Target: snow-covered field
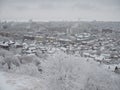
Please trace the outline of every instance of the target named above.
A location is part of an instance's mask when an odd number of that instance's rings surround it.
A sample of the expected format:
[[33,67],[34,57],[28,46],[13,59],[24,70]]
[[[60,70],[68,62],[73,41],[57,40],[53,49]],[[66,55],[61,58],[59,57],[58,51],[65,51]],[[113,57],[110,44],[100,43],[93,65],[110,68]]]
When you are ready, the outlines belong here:
[[107,69],[104,65],[98,63],[91,59],[73,55],[67,55],[67,54],[63,52],[58,50],[57,52],[53,54],[49,54],[45,59],[42,59],[37,57],[35,58],[34,56],[34,59],[38,59],[40,62],[39,70],[41,70],[42,71],[37,71],[37,69],[34,64],[34,62],[30,62],[28,63],[24,62],[24,63],[17,67],[13,66],[11,70],[9,71],[5,69],[1,70],[0,73],[0,90],[120,90],[120,76],[112,71]]

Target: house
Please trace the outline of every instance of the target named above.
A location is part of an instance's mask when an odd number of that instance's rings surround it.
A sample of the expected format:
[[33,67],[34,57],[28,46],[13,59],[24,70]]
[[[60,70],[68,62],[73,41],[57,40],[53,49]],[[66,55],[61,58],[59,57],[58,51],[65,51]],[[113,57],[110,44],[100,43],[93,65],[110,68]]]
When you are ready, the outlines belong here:
[[23,45],[17,42],[16,41],[14,45],[16,49],[17,48],[22,48],[23,46]]
[[46,37],[47,41],[50,42],[55,42],[56,40],[56,38],[54,37]]
[[102,33],[111,33],[114,32],[110,29],[102,29]]
[[31,47],[29,47],[25,49],[26,48],[22,49],[22,53],[25,54],[35,54],[36,52],[36,47],[29,46]]
[[2,48],[8,50],[9,50],[10,46],[8,43],[9,42],[4,41],[2,42],[0,42],[0,48]]
[[83,55],[85,57],[90,57],[90,53],[84,52]]
[[8,37],[12,35],[8,32],[0,32],[0,36],[3,36]]
[[43,36],[35,36],[35,40],[38,42],[43,42],[45,39],[45,37]]
[[35,40],[35,37],[31,35],[24,35],[23,38],[23,40],[27,39],[28,40]]
[[118,60],[119,58],[119,53],[115,52],[111,52],[113,53],[110,53],[110,58],[113,59]]
[[39,50],[43,53],[47,52],[47,48],[43,46],[41,46],[40,45]]
[[56,52],[56,48],[49,48],[47,52],[50,54],[52,54]]
[[60,47],[60,50],[64,52],[68,51],[66,50],[68,49],[64,47]]
[[60,39],[56,40],[62,44],[70,44],[72,41],[69,39],[58,38]]
[[9,45],[15,44],[15,42],[11,40],[9,40],[8,44],[9,42]]
[[94,58],[94,60],[101,63],[103,60],[104,62],[105,57],[104,56],[100,56],[96,55]]

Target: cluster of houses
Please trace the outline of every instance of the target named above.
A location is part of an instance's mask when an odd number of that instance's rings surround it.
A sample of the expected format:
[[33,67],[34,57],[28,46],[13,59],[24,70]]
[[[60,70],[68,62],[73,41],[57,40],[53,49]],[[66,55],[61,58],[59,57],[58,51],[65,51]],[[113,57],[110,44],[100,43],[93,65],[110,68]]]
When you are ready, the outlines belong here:
[[[0,44],[0,48],[4,48],[4,49],[8,50],[12,47],[19,48],[21,48],[21,53],[24,54],[29,54],[34,53],[35,55],[37,50],[41,50],[43,53],[47,51],[49,51],[47,47],[51,46],[53,48],[58,48],[63,51],[69,54],[74,54],[78,53],[80,55],[84,57],[89,57],[94,59],[94,60],[106,63],[117,63],[113,61],[115,61],[119,60],[120,56],[120,46],[119,48],[120,41],[115,38],[111,37],[111,35],[113,32],[112,30],[106,29],[102,29],[102,32],[97,34],[97,33],[95,34],[86,32],[75,34],[74,35],[69,33],[70,34],[62,33],[57,35],[52,36],[48,35],[35,35],[31,33],[31,35],[24,35],[21,41],[23,42],[19,43],[16,41],[9,40],[5,41],[1,41]],[[32,41],[36,42],[34,43],[27,43],[27,41],[31,42]],[[2,36],[3,34],[4,33],[0,33]],[[42,45],[42,46],[40,45],[41,43]]]
[[5,50],[10,50],[11,47],[19,48],[22,47],[22,44],[21,44],[17,42],[15,42],[11,40],[4,40],[0,42],[0,48],[7,49]]
[[[119,41],[120,36],[120,32],[115,33],[116,31],[109,28],[103,28],[99,30],[98,28],[92,28],[94,29],[84,31],[84,29],[77,33],[73,30],[73,32],[71,28],[63,28],[63,32],[62,33],[62,28],[58,29],[59,28],[55,28],[55,32],[53,33],[54,30],[49,30],[49,28],[46,29],[44,25],[43,26],[43,30],[39,30],[39,28],[36,28],[36,31],[34,31],[35,27],[31,28],[30,26],[27,30],[27,32],[18,32],[19,30],[15,33],[16,32],[9,32],[10,30],[8,32],[6,31],[5,30],[6,27],[4,25],[4,30],[2,31],[1,29],[0,34],[1,37],[6,37],[9,39],[5,40],[0,40],[0,48],[7,50],[11,50],[12,48],[16,49],[20,49],[22,55],[23,54],[33,54],[38,55],[38,51],[43,54],[46,53],[51,54],[55,52],[56,50],[54,49],[59,49],[65,53],[70,54],[76,55],[76,54],[81,56],[82,57],[92,58],[93,59],[98,62],[108,64],[118,64],[120,61],[120,39]],[[10,40],[9,37],[11,37],[16,40]],[[79,26],[78,28],[74,28],[76,29],[80,30]],[[114,69],[117,71],[118,69],[119,68]],[[19,28],[22,29],[24,28]],[[57,29],[59,30],[56,30]]]

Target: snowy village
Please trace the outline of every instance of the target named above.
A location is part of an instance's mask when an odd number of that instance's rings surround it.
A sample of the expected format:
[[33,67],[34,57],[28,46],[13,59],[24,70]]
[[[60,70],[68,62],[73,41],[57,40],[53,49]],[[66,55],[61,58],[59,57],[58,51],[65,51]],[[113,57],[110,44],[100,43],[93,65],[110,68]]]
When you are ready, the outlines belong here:
[[1,75],[0,79],[4,81],[1,85],[8,87],[0,90],[120,90],[120,30],[120,22],[99,22],[95,21],[89,22],[84,21],[68,22],[38,22],[30,21],[28,22],[1,22],[0,25],[0,75]]

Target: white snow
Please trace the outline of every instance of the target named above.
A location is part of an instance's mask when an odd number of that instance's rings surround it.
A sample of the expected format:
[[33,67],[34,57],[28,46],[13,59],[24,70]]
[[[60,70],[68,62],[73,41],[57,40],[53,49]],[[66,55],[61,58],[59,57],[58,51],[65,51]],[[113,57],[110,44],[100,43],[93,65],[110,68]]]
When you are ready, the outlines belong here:
[[4,77],[3,72],[0,72],[0,90],[15,90],[14,87],[9,85],[6,81],[7,81],[5,75]]
[[[108,70],[98,63],[91,59],[78,56],[79,57],[77,57],[73,55],[68,55],[60,50],[56,50],[56,52],[51,55],[51,53],[46,60],[42,61],[41,64],[40,64],[43,71],[43,72],[36,77],[37,71],[37,69],[33,62],[29,63],[30,64],[21,65],[17,71],[19,74],[14,73],[16,72],[11,73],[5,72],[0,72],[0,86],[2,89],[3,90],[120,90],[120,80],[119,75],[114,73],[109,70]],[[30,72],[32,74],[31,76],[28,74],[26,74]]]

